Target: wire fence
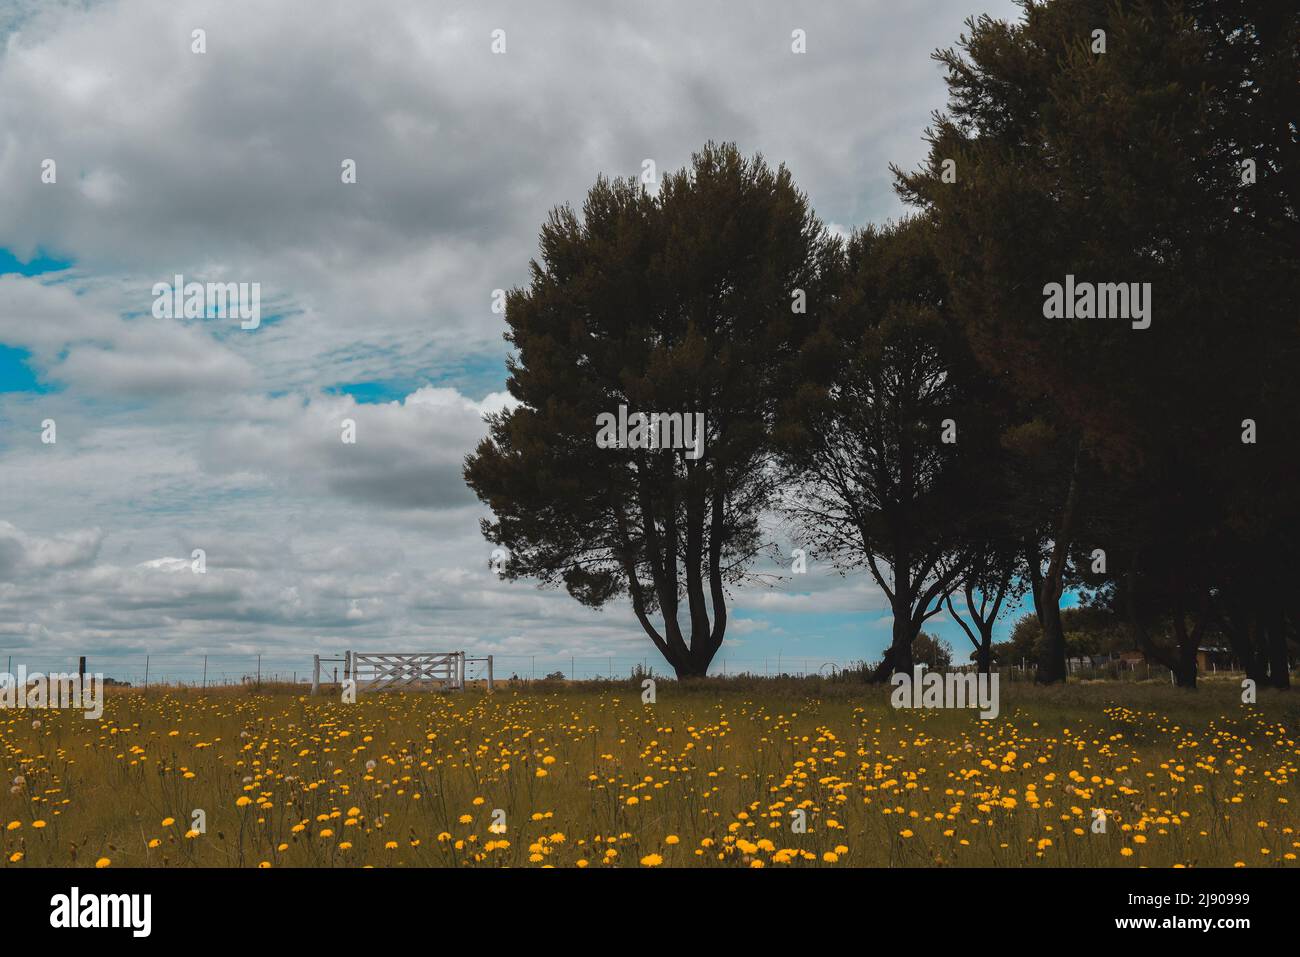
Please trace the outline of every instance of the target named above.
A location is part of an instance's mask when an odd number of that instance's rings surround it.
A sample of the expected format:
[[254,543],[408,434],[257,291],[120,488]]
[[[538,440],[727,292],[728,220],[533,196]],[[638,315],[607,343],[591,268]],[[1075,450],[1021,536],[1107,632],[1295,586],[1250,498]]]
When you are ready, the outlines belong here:
[[[104,674],[106,684],[138,688],[159,686],[212,687],[267,684],[297,684],[309,689],[313,665],[311,653],[242,654],[136,653],[102,653],[86,656],[85,673]],[[601,656],[492,654],[497,682],[551,680],[625,680],[641,675],[673,677],[672,669],[658,656],[605,655]],[[839,677],[844,671],[859,671],[871,666],[858,659],[777,655],[764,657],[717,656],[709,669],[710,676],[764,678]],[[1173,681],[1172,672],[1163,666],[1142,661],[1085,662],[1070,661],[1069,675],[1080,680]],[[76,673],[80,657],[67,654],[0,651],[0,660],[8,674],[43,674]],[[336,683],[344,677],[343,651],[322,652],[321,683]],[[1003,681],[1034,681],[1036,666],[1027,662],[996,667]],[[1201,669],[1201,677],[1239,676],[1242,670],[1212,662]],[[948,670],[973,670],[974,664],[955,661]]]
[[[178,653],[148,654],[99,653],[86,656],[86,673],[103,673],[107,683],[135,687],[170,685],[203,687],[274,683],[310,685],[313,668],[312,653],[238,654],[207,655]],[[492,654],[496,680],[624,680],[639,674],[671,677],[672,669],[656,656],[605,655],[601,656]],[[817,657],[795,658],[780,655],[767,658],[735,658],[720,656],[714,660],[709,674],[728,676],[829,676],[861,664],[855,661]],[[9,675],[21,667],[27,674],[74,673],[80,668],[79,655],[0,651],[0,661]],[[321,682],[336,683],[344,677],[343,651],[322,652]],[[469,649],[471,655],[483,654]]]

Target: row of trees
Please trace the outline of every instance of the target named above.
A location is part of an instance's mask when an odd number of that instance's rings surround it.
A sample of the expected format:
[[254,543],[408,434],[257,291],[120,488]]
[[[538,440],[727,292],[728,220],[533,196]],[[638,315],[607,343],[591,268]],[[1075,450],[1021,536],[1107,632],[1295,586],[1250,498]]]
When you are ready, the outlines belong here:
[[[1286,592],[1297,571],[1300,410],[1300,242],[1297,84],[1300,14],[1268,1],[1134,3],[1051,0],[1027,3],[1019,23],[974,19],[956,48],[934,54],[946,70],[950,103],[926,131],[930,156],[917,171],[893,171],[913,216],[839,240],[826,231],[786,169],[711,143],[652,194],[634,180],[598,180],[579,213],[561,206],[545,222],[529,285],[507,295],[510,391],[521,405],[491,418],[488,436],[466,461],[465,479],[492,511],[483,533],[510,553],[504,573],[558,586],[595,608],[626,595],[641,626],[679,676],[704,675],[726,632],[728,590],[751,574],[765,543],[764,516],[785,515],[814,558],[871,574],[893,608],[893,638],[876,675],[912,668],[914,644],[927,621],[946,609],[963,625],[980,666],[989,667],[995,623],[1019,600],[1030,603],[1040,626],[1038,680],[1066,679],[1062,596],[1081,589],[1089,606],[1123,624],[1138,648],[1194,687],[1197,645],[1219,634],[1255,679],[1285,687],[1297,621]],[[706,454],[697,461],[667,449],[597,448],[594,421],[620,405],[637,412],[703,412]],[[1118,318],[1045,318],[1044,287],[1072,275],[1082,282],[1151,283],[1149,328]]]

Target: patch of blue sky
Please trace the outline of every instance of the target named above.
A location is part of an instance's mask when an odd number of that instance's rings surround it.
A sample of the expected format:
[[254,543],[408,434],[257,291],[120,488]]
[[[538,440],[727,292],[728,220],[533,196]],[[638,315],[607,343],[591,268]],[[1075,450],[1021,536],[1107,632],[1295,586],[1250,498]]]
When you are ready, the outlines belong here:
[[35,276],[67,269],[72,266],[72,262],[62,260],[46,255],[38,250],[35,256],[25,262],[8,249],[0,247],[0,275],[15,274],[26,276]]
[[41,382],[37,374],[30,366],[31,355],[28,350],[0,343],[0,393],[11,393],[24,392],[38,394],[47,393],[54,390],[49,384]]
[[498,358],[473,356],[457,360],[443,368],[428,371],[422,375],[405,375],[395,378],[363,380],[335,383],[324,390],[331,395],[348,394],[359,404],[399,402],[422,387],[454,388],[462,395],[475,401],[481,400],[490,393],[504,391],[506,378],[504,357]]
[[505,391],[507,375],[505,350],[493,355],[476,355],[465,357],[448,369],[432,384],[450,386],[456,388],[463,394],[479,401],[490,393]]
[[[741,620],[761,623],[760,627],[747,629],[729,628],[726,643],[715,661],[714,670],[720,671],[724,654],[729,660],[729,667],[754,669],[754,661],[775,668],[777,655],[787,662],[786,670],[797,669],[819,657],[816,667],[829,661],[842,665],[857,661],[878,662],[892,639],[892,614],[887,610],[862,611],[852,610],[830,612],[808,611],[775,612],[760,606],[747,607],[742,594],[729,610],[732,621]],[[945,642],[953,650],[953,664],[966,664],[974,648],[966,634],[945,609],[925,622],[923,630]],[[1032,612],[1032,603],[1027,595],[1020,605],[999,619],[994,632],[994,642],[1008,641],[1017,620]],[[1061,608],[1070,608],[1079,606],[1079,593],[1067,590],[1062,596]]]
[[384,381],[374,380],[339,384],[327,387],[324,392],[334,395],[349,395],[359,404],[380,404],[401,401],[418,388],[418,384],[410,380],[390,380]]

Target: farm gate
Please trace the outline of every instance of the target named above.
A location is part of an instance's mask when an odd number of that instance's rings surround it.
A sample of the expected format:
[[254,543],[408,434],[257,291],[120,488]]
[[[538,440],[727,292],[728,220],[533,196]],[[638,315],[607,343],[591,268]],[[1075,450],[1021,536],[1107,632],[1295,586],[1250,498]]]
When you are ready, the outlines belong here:
[[[348,651],[343,656],[344,680],[353,679],[357,692],[393,690],[430,690],[453,691],[464,690],[466,679],[484,681],[488,690],[493,690],[493,656],[470,657],[463,651],[440,653],[364,653]],[[318,655],[314,657],[312,694],[319,694],[320,662],[338,659],[324,659]]]

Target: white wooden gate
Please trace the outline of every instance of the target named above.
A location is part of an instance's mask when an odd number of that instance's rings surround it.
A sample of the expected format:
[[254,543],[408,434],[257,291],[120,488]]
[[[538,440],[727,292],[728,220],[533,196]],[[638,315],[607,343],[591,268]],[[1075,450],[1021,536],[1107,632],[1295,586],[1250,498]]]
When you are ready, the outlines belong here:
[[460,690],[464,684],[463,653],[457,652],[434,654],[365,654],[353,652],[351,670],[357,692],[391,690]]
[[453,691],[464,690],[467,678],[467,663],[472,672],[468,679],[476,683],[485,680],[487,690],[493,690],[493,656],[470,658],[463,651],[443,653],[362,653],[347,651],[342,659],[325,659],[315,655],[312,688],[312,695],[319,693],[321,661],[342,660],[344,664],[344,680],[354,680],[356,692],[392,690],[432,690]]

